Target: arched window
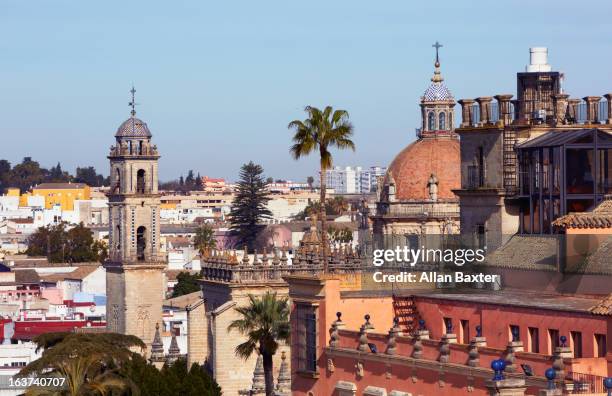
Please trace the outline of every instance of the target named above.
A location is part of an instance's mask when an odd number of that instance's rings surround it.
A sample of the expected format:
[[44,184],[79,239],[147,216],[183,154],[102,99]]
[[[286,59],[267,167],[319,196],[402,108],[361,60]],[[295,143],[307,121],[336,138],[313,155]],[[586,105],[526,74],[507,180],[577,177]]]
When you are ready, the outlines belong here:
[[145,188],[146,184],[145,177],[146,175],[145,170],[141,169],[137,171],[137,175],[136,192],[139,194],[144,194],[145,192]]
[[429,112],[428,115],[428,131],[432,131],[436,130],[435,123],[435,115],[433,112]]
[[116,231],[116,239],[117,243],[116,247],[117,251],[120,251],[121,249],[121,227],[118,225],[117,224]]
[[137,243],[137,260],[139,261],[143,261],[145,260],[146,238],[146,227],[142,226],[141,226],[137,228],[137,237],[136,235]]
[[143,141],[139,141],[138,144],[138,154],[141,155],[143,154]]
[[119,168],[116,168],[115,171],[115,182],[113,188],[113,192],[118,191],[120,191],[121,181],[121,173]]
[[439,115],[439,120],[438,124],[439,126],[439,130],[445,130],[446,128],[446,114],[443,112],[442,111]]

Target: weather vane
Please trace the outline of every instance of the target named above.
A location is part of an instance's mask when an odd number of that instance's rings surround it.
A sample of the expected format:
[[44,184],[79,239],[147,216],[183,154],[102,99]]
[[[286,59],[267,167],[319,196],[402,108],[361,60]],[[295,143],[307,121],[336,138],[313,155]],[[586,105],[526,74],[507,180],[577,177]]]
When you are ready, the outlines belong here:
[[444,47],[437,41],[431,46],[434,47],[436,50],[436,63],[439,64],[439,48]]
[[130,90],[132,99],[129,103],[129,106],[132,107],[131,114],[133,116],[136,114],[135,107],[137,104],[135,101],[135,95],[136,91],[133,85],[132,84],[132,89]]

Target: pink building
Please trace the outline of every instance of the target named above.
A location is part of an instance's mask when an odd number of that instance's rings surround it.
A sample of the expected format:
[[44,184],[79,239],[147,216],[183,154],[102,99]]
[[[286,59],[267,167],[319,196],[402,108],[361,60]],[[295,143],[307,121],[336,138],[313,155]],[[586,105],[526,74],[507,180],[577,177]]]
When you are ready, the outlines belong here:
[[321,395],[371,395],[380,394],[407,395],[489,395],[486,384],[494,375],[490,368],[492,360],[503,359],[507,364],[506,375],[510,378],[522,378],[525,369],[534,375],[525,377],[528,394],[535,394],[549,386],[543,373],[553,366],[559,380],[564,379],[567,383],[601,388],[603,379],[612,373],[612,349],[607,341],[612,337],[612,298],[567,296],[517,290],[494,291],[460,290],[443,292],[439,290],[403,291],[395,294],[385,291],[340,291],[341,277],[328,276],[288,276],[289,293],[293,303],[291,318],[292,330],[292,394],[308,396]]

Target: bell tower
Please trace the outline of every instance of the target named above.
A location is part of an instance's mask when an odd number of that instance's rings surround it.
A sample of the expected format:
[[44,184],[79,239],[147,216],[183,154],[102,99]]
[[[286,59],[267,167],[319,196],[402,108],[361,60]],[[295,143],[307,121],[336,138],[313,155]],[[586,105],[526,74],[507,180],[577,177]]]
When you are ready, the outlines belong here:
[[165,267],[165,259],[160,253],[159,209],[160,201],[158,191],[158,162],[159,156],[156,146],[151,144],[151,134],[146,123],[136,117],[134,95],[136,90],[132,87],[131,116],[120,125],[115,136],[116,144],[110,148],[110,189],[108,193],[109,207],[109,257],[105,265],[107,275],[107,327],[108,331],[137,336],[150,346],[154,337],[156,324],[161,322],[164,293],[162,272]]

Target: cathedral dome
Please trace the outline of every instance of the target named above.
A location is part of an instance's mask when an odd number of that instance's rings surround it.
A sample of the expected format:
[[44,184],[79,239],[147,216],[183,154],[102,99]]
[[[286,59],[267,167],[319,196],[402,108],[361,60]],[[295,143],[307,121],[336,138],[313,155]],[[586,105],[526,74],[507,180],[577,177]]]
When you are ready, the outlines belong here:
[[146,138],[150,138],[152,135],[146,123],[143,121],[133,116],[130,117],[120,125],[115,136],[118,137],[125,137]]
[[389,190],[393,189],[395,193],[394,201],[426,201],[430,199],[429,187],[431,174],[437,179],[437,200],[457,200],[456,196],[451,190],[460,188],[461,183],[460,166],[460,147],[458,138],[454,135],[424,137],[410,144],[399,153],[391,163],[385,176],[384,184],[387,196],[382,199],[390,202]]
[[453,100],[453,97],[450,91],[442,81],[435,81],[427,88],[423,95],[422,100],[425,101],[436,101]]

